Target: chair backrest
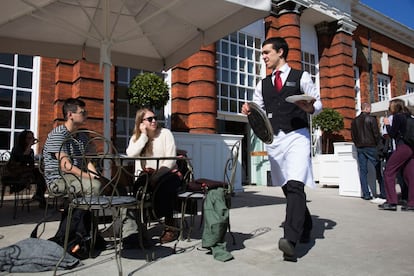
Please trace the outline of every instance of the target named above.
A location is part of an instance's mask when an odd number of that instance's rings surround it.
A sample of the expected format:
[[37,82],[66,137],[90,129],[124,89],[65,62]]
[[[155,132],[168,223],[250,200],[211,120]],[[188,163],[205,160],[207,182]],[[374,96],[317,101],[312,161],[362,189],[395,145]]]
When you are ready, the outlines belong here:
[[[61,158],[60,162],[65,162],[65,169],[70,169],[72,165],[80,168],[82,172],[80,176],[73,175],[82,185],[83,189],[75,194],[73,190],[65,191],[71,194],[71,198],[79,198],[81,204],[88,204],[85,199],[91,200],[90,204],[100,204],[96,201],[97,197],[91,197],[91,194],[87,192],[92,190],[94,179],[91,175],[95,175],[87,168],[91,162],[96,169],[101,183],[100,191],[98,195],[104,195],[109,196],[104,204],[109,204],[113,195],[117,195],[117,187],[121,174],[121,163],[118,152],[112,142],[102,135],[94,131],[88,130],[80,130],[70,134],[63,142],[59,152],[59,156],[64,152],[68,159]],[[61,165],[59,167],[59,174],[63,177],[67,172],[62,171]]]
[[1,162],[5,162],[9,161],[11,155],[10,151],[5,151],[1,153],[0,156],[0,160]]
[[238,159],[240,148],[241,140],[237,140],[233,145],[230,151],[229,156],[225,164],[224,171],[224,179],[223,179],[228,185],[229,189],[228,193],[233,193],[234,187],[234,180],[235,182],[236,173],[238,165]]

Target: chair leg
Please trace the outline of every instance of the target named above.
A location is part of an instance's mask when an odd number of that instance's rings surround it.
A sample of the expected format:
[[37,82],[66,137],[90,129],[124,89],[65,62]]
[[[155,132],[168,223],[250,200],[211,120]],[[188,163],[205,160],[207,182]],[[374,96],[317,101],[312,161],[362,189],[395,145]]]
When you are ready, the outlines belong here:
[[52,275],[56,275],[58,269],[61,263],[65,257],[67,253],[67,249],[68,245],[70,228],[72,219],[72,216],[73,210],[72,206],[69,206],[68,210],[66,226],[65,232],[65,236],[63,249],[63,253],[61,257],[55,267],[54,274]]
[[2,182],[2,191],[1,198],[0,207],[4,206],[3,205],[4,196],[6,187]]
[[[122,276],[122,264],[120,248],[118,248],[118,238],[120,244],[122,240],[122,230],[121,228],[118,232],[114,224],[113,228],[112,226],[113,234],[115,255],[115,260],[117,264],[118,272],[119,276]],[[119,208],[115,208],[111,210],[112,212],[112,217],[114,223],[121,215],[121,209]],[[117,238],[117,233],[120,236],[118,237]]]

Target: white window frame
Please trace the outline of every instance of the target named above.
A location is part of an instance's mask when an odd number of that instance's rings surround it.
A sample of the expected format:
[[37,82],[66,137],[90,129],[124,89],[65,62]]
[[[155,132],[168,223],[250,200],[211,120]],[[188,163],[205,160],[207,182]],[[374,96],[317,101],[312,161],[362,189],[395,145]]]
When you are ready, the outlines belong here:
[[378,98],[378,102],[387,101],[392,98],[391,94],[391,90],[390,77],[382,74],[377,74],[377,84]]
[[[18,65],[18,54],[13,55],[14,60],[13,65],[0,64],[0,67],[11,69],[13,70],[13,80],[11,86],[7,86],[1,85],[0,87],[3,88],[12,90],[12,106],[10,107],[0,106],[0,110],[5,110],[12,111],[12,116],[10,126],[10,128],[0,128],[0,131],[6,132],[10,132],[10,141],[8,149],[0,149],[0,153],[7,151],[11,151],[16,144],[15,137],[17,140],[17,134],[25,129],[15,129],[15,123],[16,111],[21,111],[26,112],[30,114],[30,125],[28,129],[32,131],[37,137],[38,133],[38,117],[39,95],[40,87],[39,89],[40,77],[40,56],[33,56],[33,64],[32,68],[20,67]],[[19,70],[22,71],[27,71],[32,73],[32,88],[25,88],[17,87],[17,74]],[[17,90],[31,93],[31,108],[17,108],[16,105]],[[39,153],[38,152],[38,148],[34,147],[35,154]]]
[[[257,36],[247,32],[239,31],[231,34],[218,41],[216,49],[217,71],[216,75],[217,85],[217,107],[219,119],[227,119],[238,120],[236,116],[231,116],[241,114],[241,107],[244,102],[251,101],[254,91],[256,85],[261,78],[262,65],[261,50],[261,45],[263,41],[262,36]],[[247,42],[252,41],[252,45]],[[226,60],[228,63],[222,62]]]
[[361,111],[361,98],[360,79],[360,72],[358,67],[356,66],[353,67],[354,73],[354,80],[355,102],[355,107],[356,115],[359,115]]
[[414,83],[412,83],[406,82],[406,94],[414,94]]

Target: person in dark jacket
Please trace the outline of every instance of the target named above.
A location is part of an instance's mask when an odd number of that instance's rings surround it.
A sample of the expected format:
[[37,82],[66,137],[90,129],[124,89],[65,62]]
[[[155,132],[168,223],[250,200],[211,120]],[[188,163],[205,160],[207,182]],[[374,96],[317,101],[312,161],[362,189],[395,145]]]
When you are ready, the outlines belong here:
[[[371,103],[363,103],[361,106],[362,112],[351,122],[351,133],[352,139],[357,149],[359,172],[360,181],[362,192],[362,198],[365,200],[371,200],[372,196],[376,196],[375,191],[371,188],[371,193],[368,184],[368,162],[370,162],[375,168],[379,161],[377,147],[380,142],[381,137],[378,124],[376,118],[370,115],[371,109]],[[371,187],[377,187],[374,178],[370,186]]]
[[389,110],[393,116],[392,126],[388,118],[384,118],[384,123],[391,138],[395,139],[396,145],[396,149],[391,155],[386,164],[384,172],[384,177],[387,201],[379,206],[379,209],[386,210],[395,211],[397,210],[398,196],[396,192],[395,183],[397,174],[402,168],[404,180],[408,186],[408,198],[407,205],[401,207],[401,211],[414,211],[414,149],[405,143],[401,137],[404,136],[406,129],[407,117],[411,115],[405,105],[404,101],[400,99],[395,99],[390,101]]
[[39,201],[39,207],[44,208],[46,203],[44,194],[46,190],[46,183],[44,178],[39,169],[35,167],[34,150],[33,152],[32,146],[38,141],[35,137],[33,132],[29,130],[25,130],[20,133],[18,138],[18,142],[12,150],[10,159],[10,163],[17,165],[14,169],[16,174],[21,178],[26,178],[28,182],[36,183],[36,191],[32,199]]

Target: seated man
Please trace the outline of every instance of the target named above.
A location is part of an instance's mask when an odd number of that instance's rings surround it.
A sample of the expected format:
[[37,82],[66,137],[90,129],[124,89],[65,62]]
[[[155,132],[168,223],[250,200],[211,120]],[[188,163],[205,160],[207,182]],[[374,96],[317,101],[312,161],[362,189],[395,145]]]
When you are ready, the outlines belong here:
[[[82,191],[88,195],[95,195],[99,194],[101,184],[96,173],[96,169],[91,162],[88,165],[88,172],[82,171],[76,164],[72,164],[72,162],[67,156],[74,153],[81,154],[86,150],[85,147],[87,143],[87,137],[78,137],[79,141],[65,147],[61,150],[61,146],[65,139],[73,132],[79,129],[85,122],[87,118],[87,112],[85,109],[85,103],[80,99],[69,98],[64,103],[62,109],[65,123],[56,127],[49,133],[44,146],[43,152],[45,171],[45,179],[50,191],[56,194],[65,194],[71,188],[77,195]],[[77,177],[82,177],[87,178],[88,183],[87,187],[82,187],[82,184]],[[64,173],[63,176],[59,173],[59,168]]]

